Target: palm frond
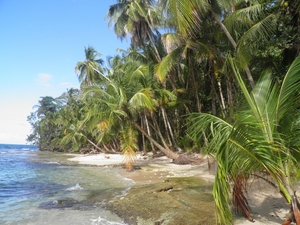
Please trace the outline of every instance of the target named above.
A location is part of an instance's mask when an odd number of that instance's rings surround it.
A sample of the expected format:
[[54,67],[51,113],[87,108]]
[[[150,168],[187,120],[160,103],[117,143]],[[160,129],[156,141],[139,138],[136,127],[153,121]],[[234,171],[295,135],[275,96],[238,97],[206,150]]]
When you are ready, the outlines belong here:
[[135,151],[138,149],[137,142],[137,132],[129,125],[128,127],[124,128],[121,132],[120,138],[121,146],[120,146],[124,156],[124,162],[127,170],[130,171],[133,169],[133,165],[135,161],[135,157],[136,155]]
[[145,88],[139,91],[140,92],[135,93],[129,101],[129,107],[133,110],[155,110],[156,105],[156,101],[154,100],[153,91],[149,88]]
[[262,11],[264,8],[262,4],[258,3],[254,3],[249,6],[248,7],[236,10],[229,15],[228,15],[224,21],[224,24],[229,31],[231,33],[238,32],[244,29],[245,27],[248,28],[254,23],[258,20],[258,15],[261,15]]
[[162,35],[161,39],[164,46],[165,47],[168,54],[172,52],[175,49],[181,46],[184,42],[184,38],[182,37],[177,33],[168,33],[163,35]]
[[222,164],[219,164],[215,179],[215,181],[213,187],[213,196],[215,200],[216,213],[218,216],[218,224],[232,224],[233,222],[232,214],[231,209],[231,197],[230,195],[231,191],[230,182],[226,173],[227,172],[223,170]]
[[204,132],[210,144],[208,149],[203,149],[203,153],[206,153],[212,155],[216,153],[220,148],[224,142],[228,139],[233,128],[233,126],[224,120],[218,117],[214,116],[210,114],[200,113],[193,113],[189,115],[187,131],[188,135],[194,140],[198,143],[201,142]]
[[195,41],[197,42],[191,40],[187,40],[187,43],[185,48],[183,52],[184,57],[186,58],[188,54],[187,51],[187,49],[190,49],[196,52],[197,57],[201,58],[209,58],[209,59],[213,58],[214,54],[213,50],[212,50],[211,46],[208,45],[203,42],[199,41]]
[[180,47],[174,50],[163,58],[163,60],[156,65],[155,70],[155,75],[160,81],[164,81],[166,78],[166,77],[171,70],[176,64],[177,66],[179,61],[180,63],[182,49]]
[[266,40],[276,31],[277,17],[275,14],[270,14],[255,24],[243,34],[243,36],[239,39],[237,47],[237,54],[239,59],[240,65],[243,68],[247,65],[249,64],[250,55],[249,57],[250,52],[249,49],[254,48],[258,40]]
[[277,107],[276,111],[277,115],[277,120],[280,121],[280,119],[288,112],[286,111],[291,111],[297,107],[296,100],[297,100],[299,96],[300,82],[300,56],[298,56],[294,61],[287,72],[282,83],[278,99]]

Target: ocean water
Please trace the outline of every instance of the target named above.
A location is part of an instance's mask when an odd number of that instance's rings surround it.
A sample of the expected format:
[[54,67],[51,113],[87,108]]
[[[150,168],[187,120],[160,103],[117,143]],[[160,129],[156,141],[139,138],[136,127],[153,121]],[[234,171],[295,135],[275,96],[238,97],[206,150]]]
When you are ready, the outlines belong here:
[[133,185],[133,181],[122,178],[114,169],[110,168],[62,164],[58,154],[45,152],[41,152],[34,146],[0,144],[0,224],[3,225],[49,225],[120,225],[125,224],[120,218],[105,209],[105,203],[111,200],[117,196],[125,194],[128,189]]

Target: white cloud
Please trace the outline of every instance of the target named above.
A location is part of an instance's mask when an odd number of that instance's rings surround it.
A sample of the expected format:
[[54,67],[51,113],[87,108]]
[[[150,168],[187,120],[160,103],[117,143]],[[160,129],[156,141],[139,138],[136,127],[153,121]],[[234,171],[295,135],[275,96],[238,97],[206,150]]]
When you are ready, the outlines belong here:
[[73,83],[68,82],[63,82],[58,85],[65,88],[69,88],[75,85],[71,84]]
[[52,80],[52,75],[45,73],[42,73],[38,74],[37,82],[40,86],[47,87],[51,87],[50,81]]

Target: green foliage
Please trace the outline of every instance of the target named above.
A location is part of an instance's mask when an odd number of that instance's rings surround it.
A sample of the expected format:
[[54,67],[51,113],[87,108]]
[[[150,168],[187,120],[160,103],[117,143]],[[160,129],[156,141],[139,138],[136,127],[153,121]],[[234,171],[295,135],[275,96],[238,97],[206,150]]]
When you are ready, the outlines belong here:
[[121,151],[128,156],[127,161],[132,166],[135,151],[139,150],[155,152],[159,149],[172,159],[178,156],[173,150],[182,148],[186,151],[197,151],[214,156],[218,163],[217,179],[214,185],[214,195],[220,224],[232,224],[230,182],[237,183],[252,173],[264,170],[270,174],[289,201],[290,197],[282,183],[281,176],[289,174],[296,167],[295,162],[300,159],[299,148],[299,100],[297,99],[299,87],[299,58],[295,60],[300,51],[299,36],[299,0],[281,2],[283,1],[207,0],[193,0],[189,1],[171,0],[152,1],[148,0],[119,0],[108,9],[107,17],[117,36],[122,39],[130,36],[132,46],[126,50],[118,49],[119,55],[109,58],[105,67],[100,54],[92,47],[84,48],[85,59],[77,63],[75,70],[81,84],[80,90],[70,89],[57,98],[43,97],[38,103],[36,112],[29,115],[28,120],[32,127],[32,131],[27,140],[37,145],[43,150],[89,152],[92,148],[98,151]]
[[[265,171],[273,178],[273,182],[277,185],[287,201],[290,202],[293,194],[289,189],[290,181],[285,181],[285,177],[291,178],[291,173],[294,173],[298,167],[296,157],[298,157],[299,142],[292,141],[291,135],[293,136],[295,132],[299,133],[299,114],[297,110],[297,106],[299,95],[300,79],[299,75],[300,71],[300,55],[291,66],[280,86],[273,81],[271,75],[268,73],[263,74],[252,91],[248,91],[237,68],[232,59],[230,60],[234,72],[248,104],[248,109],[237,113],[236,119],[233,123],[229,123],[222,119],[208,114],[191,114],[188,127],[188,133],[195,141],[199,141],[204,132],[209,140],[209,145],[206,149],[206,153],[212,155],[218,163],[218,169],[213,192],[216,203],[218,217],[221,224],[232,224],[232,217],[230,212],[231,204],[229,197],[231,190],[228,185],[228,182],[236,182],[238,178]],[[287,118],[291,121],[285,124]]]

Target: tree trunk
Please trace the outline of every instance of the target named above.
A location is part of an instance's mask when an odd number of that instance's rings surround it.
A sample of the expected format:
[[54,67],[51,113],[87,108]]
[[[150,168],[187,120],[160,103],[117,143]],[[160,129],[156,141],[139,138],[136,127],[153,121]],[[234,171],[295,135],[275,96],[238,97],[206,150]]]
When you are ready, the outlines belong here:
[[162,107],[162,112],[166,121],[167,127],[169,131],[170,135],[172,141],[175,146],[176,148],[177,146],[177,145],[176,141],[174,137],[174,133],[172,127],[168,118],[168,116],[164,107]]
[[161,58],[156,46],[154,42],[150,33],[149,32],[148,30],[147,33],[147,34],[150,41],[153,47],[156,54],[155,53],[156,57],[156,58],[158,61],[159,63],[161,60]]
[[165,110],[161,105],[160,110],[161,108],[161,113],[162,115],[165,128],[166,134],[167,139],[169,143],[169,146],[172,147],[173,145],[172,141],[171,140],[171,136],[170,138],[171,133],[169,131],[167,123],[168,121],[167,122],[167,117],[165,111]]
[[132,120],[133,121],[131,121],[134,126],[144,135],[148,138],[148,140],[152,143],[162,152],[169,158],[174,160],[178,158],[179,156],[179,155],[175,153],[167,147],[164,147],[158,143],[141,128],[136,122]]
[[165,148],[169,149],[169,146],[167,144],[165,139],[160,130],[159,124],[158,123],[154,115],[153,114],[152,112],[151,114],[152,120],[154,124],[154,127],[153,127],[160,139],[160,140]]
[[[144,114],[144,118],[147,131],[148,135],[151,136],[151,133],[148,120],[146,114]],[[156,151],[152,142],[150,142],[151,147],[153,154],[156,154]],[[144,134],[143,136],[145,136]]]
[[220,99],[220,105],[222,110],[222,114],[223,118],[225,118],[225,114],[226,110],[225,102],[222,90],[221,82],[219,81],[217,81],[219,91]]
[[198,83],[196,81],[194,68],[193,61],[191,60],[189,60],[189,64],[191,72],[192,77],[192,81],[193,85],[194,93],[196,101],[197,109],[199,113],[202,111],[202,106],[200,102],[199,95],[199,90]]
[[212,115],[216,115],[217,113],[216,100],[217,102],[216,97],[216,92],[214,82],[215,82],[215,78],[213,75],[211,78],[211,93],[210,91],[211,97],[212,111]]
[[[223,31],[234,48],[235,49],[237,48],[237,44],[225,26],[219,18],[214,11],[211,10],[213,16],[216,21],[220,26]],[[250,70],[248,66],[244,69],[246,74],[251,87],[253,88],[254,86],[254,81]]]
[[87,141],[92,145],[99,150],[101,151],[99,152],[108,153],[106,151],[98,147],[97,145],[87,138]]
[[233,91],[232,84],[230,77],[227,76],[227,93],[228,105],[228,109],[230,121],[233,117],[233,96],[232,89]]

